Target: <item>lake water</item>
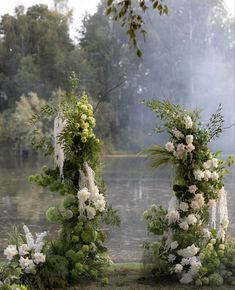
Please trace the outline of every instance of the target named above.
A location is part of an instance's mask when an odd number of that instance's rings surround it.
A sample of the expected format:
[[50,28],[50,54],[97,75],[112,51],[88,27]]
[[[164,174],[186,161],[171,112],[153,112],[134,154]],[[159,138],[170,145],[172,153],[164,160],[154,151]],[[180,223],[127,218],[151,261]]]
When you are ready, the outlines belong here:
[[[141,260],[142,250],[142,242],[151,238],[147,236],[146,223],[142,217],[142,213],[153,203],[160,203],[166,207],[171,196],[170,183],[173,177],[169,167],[163,167],[158,170],[151,170],[147,168],[147,162],[144,158],[138,157],[106,157],[104,161],[105,165],[104,170],[104,176],[107,187],[107,199],[119,212],[121,219],[121,226],[111,230],[110,234],[110,238],[107,244],[110,254],[114,261],[136,261]],[[13,224],[20,225],[25,222],[34,232],[47,230],[52,233],[55,232],[55,225],[48,222],[45,216],[45,212],[48,207],[60,203],[61,199],[56,193],[52,193],[31,184],[27,181],[27,177],[34,173],[39,172],[42,162],[35,159],[23,160],[17,159],[12,156],[6,155],[0,157],[0,249],[1,253],[7,242],[8,234]],[[228,198],[229,212],[231,220],[230,232],[235,233],[235,175],[233,170],[232,175],[226,178],[226,188],[229,193]]]

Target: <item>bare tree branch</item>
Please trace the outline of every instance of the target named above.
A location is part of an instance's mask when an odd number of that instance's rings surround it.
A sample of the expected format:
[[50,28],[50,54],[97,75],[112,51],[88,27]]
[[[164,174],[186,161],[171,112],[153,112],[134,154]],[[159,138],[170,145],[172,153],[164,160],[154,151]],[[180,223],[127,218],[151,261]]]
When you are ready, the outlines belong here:
[[107,98],[110,93],[121,86],[126,82],[125,75],[123,75],[125,74],[121,75],[117,84],[106,91],[104,93],[99,99],[94,109],[94,112],[96,112],[100,104]]

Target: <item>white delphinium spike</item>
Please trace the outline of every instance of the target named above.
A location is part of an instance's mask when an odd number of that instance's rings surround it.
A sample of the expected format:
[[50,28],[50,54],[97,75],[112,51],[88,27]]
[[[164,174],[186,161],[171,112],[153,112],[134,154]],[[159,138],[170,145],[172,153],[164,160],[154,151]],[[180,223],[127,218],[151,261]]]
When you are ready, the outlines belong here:
[[176,211],[178,208],[178,200],[176,196],[174,194],[170,200],[168,207],[168,214],[173,211]]
[[79,189],[84,189],[82,188],[88,187],[88,180],[85,174],[82,170],[79,170],[79,175],[80,173],[79,180]]
[[23,228],[25,235],[28,247],[31,249],[34,249],[34,245],[35,245],[33,236],[30,231],[28,227],[25,225],[24,224]]
[[54,157],[56,166],[58,166],[60,171],[60,175],[63,179],[63,168],[65,157],[63,147],[63,145],[59,143],[58,138],[61,133],[63,130],[66,124],[66,121],[64,120],[58,115],[55,119],[54,122]]
[[217,202],[214,200],[212,200],[211,203],[211,226],[212,228],[216,228],[216,216]]
[[40,253],[44,245],[45,244],[43,240],[45,240],[43,239],[47,236],[47,232],[45,231],[41,233],[36,233],[36,241],[34,246],[35,252],[36,253]]
[[222,220],[226,218],[227,220],[228,216],[227,201],[227,193],[224,188],[224,187],[220,190],[219,194],[220,192],[219,205],[219,210],[220,222],[221,224]]
[[91,193],[91,200],[93,200],[97,198],[97,195],[99,195],[99,191],[98,188],[95,183],[94,172],[91,168],[87,163],[86,161],[84,164],[85,172],[86,170],[86,175],[88,180],[88,184],[87,184],[89,192]]

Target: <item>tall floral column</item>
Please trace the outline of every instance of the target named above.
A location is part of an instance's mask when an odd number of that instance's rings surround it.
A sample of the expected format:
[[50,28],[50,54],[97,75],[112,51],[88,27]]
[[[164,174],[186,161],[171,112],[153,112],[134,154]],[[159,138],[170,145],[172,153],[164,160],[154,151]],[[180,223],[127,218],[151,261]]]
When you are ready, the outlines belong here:
[[[163,127],[171,137],[164,147],[156,145],[147,150],[152,161],[152,166],[156,168],[162,164],[167,163],[173,164],[175,168],[175,181],[173,187],[173,196],[170,201],[168,211],[158,206],[153,206],[143,214],[148,221],[148,230],[161,237],[160,241],[152,245],[146,244],[145,248],[149,250],[159,263],[153,267],[153,272],[156,276],[165,274],[177,276],[181,283],[190,283],[194,281],[197,285],[222,285],[224,280],[235,281],[235,264],[231,266],[224,257],[234,250],[234,243],[230,243],[226,237],[226,232],[229,222],[228,217],[226,193],[224,187],[223,178],[228,172],[227,167],[231,165],[235,160],[230,156],[227,161],[219,159],[219,153],[213,154],[207,145],[211,139],[218,136],[222,131],[223,119],[220,106],[216,113],[212,115],[208,124],[204,125],[199,122],[199,110],[187,111],[180,106],[163,101],[154,100],[146,103],[157,115],[163,122]],[[216,224],[216,207],[218,208],[219,222]],[[162,127],[157,129],[161,131]]]

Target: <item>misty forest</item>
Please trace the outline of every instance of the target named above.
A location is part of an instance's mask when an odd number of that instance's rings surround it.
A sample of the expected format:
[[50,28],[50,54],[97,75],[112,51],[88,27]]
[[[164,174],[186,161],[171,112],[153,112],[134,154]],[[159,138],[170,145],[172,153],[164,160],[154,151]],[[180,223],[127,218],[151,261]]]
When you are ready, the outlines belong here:
[[[16,3],[14,13],[0,14],[0,230],[0,290],[66,289],[192,289],[196,287],[226,289],[235,288],[235,157],[235,53],[235,18],[228,12],[224,0],[147,0],[129,1],[99,0],[94,14],[84,13],[80,26],[67,0],[54,0],[52,6],[41,4],[39,0],[37,4],[25,7]],[[78,9],[82,1],[77,0]]]

